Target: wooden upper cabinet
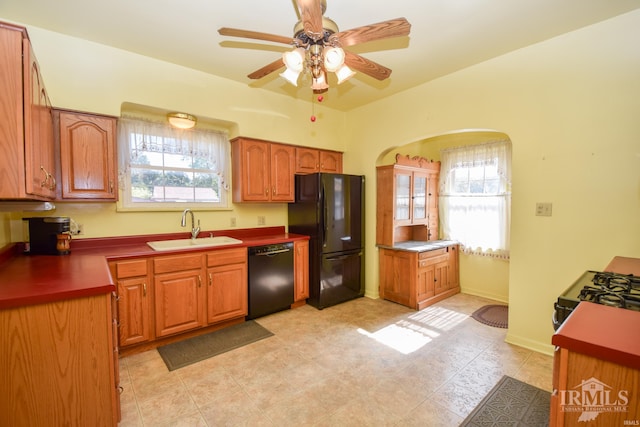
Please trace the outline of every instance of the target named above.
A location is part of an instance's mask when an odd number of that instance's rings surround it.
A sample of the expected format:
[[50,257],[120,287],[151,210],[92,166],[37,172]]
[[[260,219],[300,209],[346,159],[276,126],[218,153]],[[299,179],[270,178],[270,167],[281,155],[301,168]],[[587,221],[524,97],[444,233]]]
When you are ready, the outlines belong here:
[[417,158],[409,159],[398,155],[396,164],[377,167],[377,187],[376,244],[383,245],[392,245],[398,242],[410,240],[437,240],[439,236],[438,197],[438,186],[440,166],[440,162],[429,161],[423,158]]
[[61,165],[61,199],[117,200],[117,192],[116,127],[116,118],[76,112],[59,111],[60,161]]
[[231,141],[233,162],[233,202],[294,202],[294,184],[295,148],[292,146],[247,138],[239,137]]
[[296,168],[295,172],[298,174],[307,174],[319,172],[336,173],[342,173],[342,153],[338,152],[314,149],[308,148],[296,147]]
[[24,28],[0,22],[0,102],[0,199],[46,200],[56,198],[56,179],[53,128],[50,102],[45,88],[37,61]]

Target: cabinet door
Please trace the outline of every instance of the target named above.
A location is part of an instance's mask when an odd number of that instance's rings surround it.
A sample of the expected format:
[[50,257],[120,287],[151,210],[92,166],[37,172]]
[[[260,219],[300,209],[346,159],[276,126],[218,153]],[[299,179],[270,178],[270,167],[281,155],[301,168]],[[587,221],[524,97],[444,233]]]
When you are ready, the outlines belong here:
[[411,224],[411,180],[412,176],[411,172],[397,171],[394,175],[394,198],[395,196],[394,205],[394,218],[396,225],[405,224]]
[[60,116],[60,140],[62,195],[62,199],[87,199],[116,200],[116,149],[115,145],[116,119],[109,117],[67,112],[61,111]]
[[299,174],[308,174],[320,171],[320,160],[319,158],[320,154],[319,150],[303,148],[298,147],[295,149],[296,153],[296,168],[295,172]]
[[448,256],[443,256],[438,262],[434,264],[435,273],[434,282],[435,293],[436,295],[448,290],[450,288],[449,277],[449,263]]
[[322,151],[322,149],[319,153],[319,159],[320,163],[319,170],[320,172],[335,173],[342,173],[342,153],[329,151]]
[[416,285],[416,298],[418,304],[434,296],[435,296],[436,273],[434,264],[430,263],[426,260],[419,261],[418,273]]
[[207,306],[207,322],[210,324],[247,315],[248,311],[247,262],[213,267],[208,269]]
[[413,308],[415,304],[415,298],[412,287],[415,286],[415,280],[412,276],[416,270],[415,269],[416,260],[414,255],[409,252],[386,250],[382,249],[380,252],[380,297]]
[[427,200],[428,188],[428,175],[425,173],[415,172],[412,175],[411,190],[411,224],[427,224],[427,212],[428,204]]
[[294,244],[294,302],[302,301],[309,297],[309,241],[296,241]]
[[234,175],[239,177],[239,184],[241,185],[240,194],[234,191],[234,202],[251,201],[260,201],[264,202],[269,201],[270,195],[270,183],[269,176],[270,174],[269,143],[261,141],[256,141],[243,139],[239,141],[239,149],[237,152],[240,159],[240,165],[233,165],[238,169]]
[[122,347],[151,340],[150,307],[150,292],[147,276],[123,279],[117,280],[118,292],[119,334],[119,342]]
[[426,223],[429,231],[429,240],[435,240],[439,239],[439,223],[438,200],[439,191],[438,190],[438,184],[439,174],[436,172],[432,172],[428,174],[427,181],[427,200],[426,204],[427,208],[427,219]]
[[295,154],[295,147],[277,144],[270,144],[270,176],[271,192],[270,201],[291,202],[295,200],[294,196]]
[[32,52],[29,42],[26,38],[23,42],[24,58],[24,113],[25,175],[26,193],[51,199],[55,198],[56,190],[55,166],[52,111],[49,99],[43,83],[38,63]]
[[203,285],[202,254],[195,255],[169,256],[154,259],[154,283],[156,336],[160,337],[177,333],[200,327],[205,325],[205,294],[206,290]]

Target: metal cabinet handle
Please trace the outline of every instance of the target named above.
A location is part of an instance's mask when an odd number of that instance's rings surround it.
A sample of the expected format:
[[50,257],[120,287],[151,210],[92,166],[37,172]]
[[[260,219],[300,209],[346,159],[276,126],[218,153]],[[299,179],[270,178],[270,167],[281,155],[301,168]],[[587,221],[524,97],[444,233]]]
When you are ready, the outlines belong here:
[[110,180],[109,183],[109,190],[110,194],[113,194],[114,192],[114,184],[113,180]]
[[212,275],[213,274],[209,273],[209,286],[212,286]]
[[202,285],[202,281],[200,275],[197,276],[198,280],[198,287],[201,287]]
[[147,297],[146,296],[147,292],[147,287],[146,283],[143,283],[143,296]]
[[269,190],[267,186],[265,189],[265,195],[268,196],[269,194]]

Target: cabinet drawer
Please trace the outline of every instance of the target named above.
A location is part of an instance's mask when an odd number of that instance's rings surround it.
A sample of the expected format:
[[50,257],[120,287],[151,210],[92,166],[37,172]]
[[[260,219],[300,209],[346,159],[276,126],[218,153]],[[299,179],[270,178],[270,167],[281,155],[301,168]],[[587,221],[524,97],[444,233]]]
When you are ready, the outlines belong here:
[[189,270],[202,268],[202,255],[198,254],[194,255],[184,255],[163,257],[154,259],[154,273],[157,274],[172,272]]
[[443,248],[439,249],[429,251],[421,252],[420,252],[418,256],[420,260],[434,257],[442,255],[447,253],[447,248]]
[[138,260],[124,261],[116,263],[116,275],[119,279],[139,276],[143,276],[147,275],[147,260],[145,259]]
[[445,254],[424,259],[419,260],[419,266],[420,268],[435,264],[442,262],[448,262],[449,256],[449,255],[445,253]]
[[246,246],[241,248],[236,248],[232,249],[220,250],[213,252],[207,253],[207,267],[211,267],[216,266],[247,262],[247,250]]

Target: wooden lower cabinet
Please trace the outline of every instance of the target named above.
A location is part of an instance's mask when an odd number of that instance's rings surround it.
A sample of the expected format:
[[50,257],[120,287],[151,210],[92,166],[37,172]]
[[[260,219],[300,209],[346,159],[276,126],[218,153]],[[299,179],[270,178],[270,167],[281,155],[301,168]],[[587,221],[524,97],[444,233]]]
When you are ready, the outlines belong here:
[[118,335],[120,347],[127,348],[127,353],[132,348],[151,348],[163,339],[228,321],[244,319],[248,312],[248,268],[246,247],[210,251],[109,262],[111,274],[116,279],[118,290]]
[[112,293],[9,309],[0,310],[0,366],[0,422],[1,426],[116,426],[119,418],[118,366],[117,347],[115,342],[112,303]]
[[444,248],[422,252],[417,252],[379,248],[380,286],[379,290],[381,298],[391,301],[419,310],[460,292],[458,277],[458,245],[451,245]]
[[179,255],[154,258],[155,329],[156,336],[161,337],[178,333],[205,326],[205,307],[206,289],[203,285],[204,276],[203,255],[199,253],[192,255]]
[[152,300],[152,283],[148,274],[148,259],[137,259],[110,263],[111,275],[116,278],[118,297],[118,335],[120,346],[127,346],[149,341],[153,338],[151,324]]
[[[554,358],[553,381],[553,391],[551,396],[550,419],[550,426],[554,427],[587,425],[608,427],[609,426],[638,425],[640,421],[640,399],[638,399],[638,390],[640,390],[640,369],[635,369],[562,348],[556,347]],[[591,420],[579,420],[583,415],[582,405],[591,406],[601,406],[602,411],[591,413],[595,418]],[[616,411],[613,406],[623,405],[625,411]],[[586,399],[590,399],[591,405],[587,404]]]
[[248,281],[247,248],[238,248],[217,251],[206,255],[207,261],[207,321],[210,324],[248,315]]
[[309,296],[309,241],[298,241],[294,242],[294,302],[298,303],[306,300]]

